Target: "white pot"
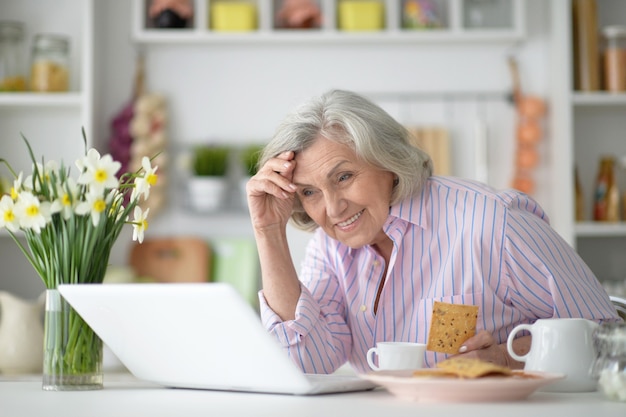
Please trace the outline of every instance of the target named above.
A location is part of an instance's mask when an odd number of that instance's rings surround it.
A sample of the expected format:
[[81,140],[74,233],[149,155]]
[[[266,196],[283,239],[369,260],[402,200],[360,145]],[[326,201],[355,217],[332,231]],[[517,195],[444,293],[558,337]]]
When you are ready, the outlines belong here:
[[244,177],[239,180],[240,196],[242,204],[242,207],[247,208],[247,195],[246,188],[247,184],[251,177]]
[[227,188],[227,181],[225,177],[193,177],[189,179],[188,186],[190,203],[193,209],[200,212],[209,212],[218,210],[222,205],[225,199]]

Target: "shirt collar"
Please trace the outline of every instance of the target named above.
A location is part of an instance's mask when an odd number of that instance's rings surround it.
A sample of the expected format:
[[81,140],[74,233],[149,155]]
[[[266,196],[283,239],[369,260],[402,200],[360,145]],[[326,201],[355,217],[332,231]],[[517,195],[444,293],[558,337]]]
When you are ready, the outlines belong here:
[[424,229],[427,229],[429,225],[427,205],[430,194],[430,181],[426,181],[425,185],[417,195],[409,197],[401,201],[390,207],[389,216],[383,228],[387,231],[393,224],[394,220],[398,219],[406,221]]

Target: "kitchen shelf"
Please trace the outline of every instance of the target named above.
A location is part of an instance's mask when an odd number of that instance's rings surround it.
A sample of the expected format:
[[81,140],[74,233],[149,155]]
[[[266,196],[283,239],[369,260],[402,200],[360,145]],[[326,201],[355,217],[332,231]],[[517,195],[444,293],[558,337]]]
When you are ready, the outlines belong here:
[[490,31],[460,32],[448,30],[432,30],[415,33],[404,31],[395,31],[389,30],[384,33],[375,32],[357,33],[344,33],[334,30],[308,32],[283,30],[279,31],[257,31],[253,33],[209,33],[192,30],[184,30],[179,33],[170,33],[156,29],[142,30],[135,34],[134,39],[137,43],[150,44],[221,44],[254,43],[363,43],[371,44],[398,43],[471,43],[483,42],[504,43],[514,43],[523,39],[521,35],[507,31]]
[[44,94],[40,93],[0,93],[0,108],[6,107],[10,108],[15,107],[79,107],[83,105],[83,94],[75,91],[70,93],[48,93]]
[[612,223],[606,222],[597,222],[590,221],[586,222],[578,222],[575,226],[575,234],[579,237],[621,237],[626,236],[626,222],[616,222]]
[[259,26],[257,30],[241,32],[220,32],[209,29],[208,20],[208,5],[212,0],[194,0],[195,17],[191,28],[179,29],[161,29],[150,27],[146,10],[150,0],[133,0],[133,39],[136,43],[155,44],[220,44],[243,43],[426,43],[461,43],[484,42],[515,43],[525,39],[525,11],[522,0],[497,0],[509,8],[510,27],[486,27],[472,28],[464,26],[464,7],[470,0],[436,0],[435,2],[443,12],[443,27],[430,29],[405,29],[401,27],[401,4],[399,0],[384,0],[386,17],[384,29],[375,31],[343,31],[336,28],[336,6],[339,0],[319,0],[325,24],[321,28],[309,29],[288,29],[274,28],[273,18],[276,8],[275,0],[257,0],[259,19]]
[[572,103],[576,106],[607,106],[626,105],[626,93],[619,93],[599,92],[587,93],[575,92],[572,96]]

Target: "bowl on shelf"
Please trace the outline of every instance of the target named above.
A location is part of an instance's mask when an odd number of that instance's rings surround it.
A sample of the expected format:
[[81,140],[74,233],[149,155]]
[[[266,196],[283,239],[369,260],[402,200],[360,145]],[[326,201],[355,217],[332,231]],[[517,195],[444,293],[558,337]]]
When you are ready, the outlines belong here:
[[253,31],[257,29],[257,6],[251,2],[245,1],[216,1],[211,4],[210,13],[210,29],[214,31],[235,32],[240,32]]
[[374,0],[346,0],[340,2],[338,8],[338,29],[345,31],[377,31],[384,29],[384,5],[382,1]]

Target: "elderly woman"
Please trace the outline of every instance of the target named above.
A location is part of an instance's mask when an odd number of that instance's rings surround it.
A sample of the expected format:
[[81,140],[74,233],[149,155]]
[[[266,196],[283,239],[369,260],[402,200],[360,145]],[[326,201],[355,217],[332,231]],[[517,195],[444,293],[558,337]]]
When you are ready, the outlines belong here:
[[[458,353],[517,368],[524,367],[509,356],[505,345],[508,334],[516,325],[554,317],[582,317],[599,322],[618,320],[617,314],[601,284],[573,249],[550,227],[545,213],[531,197],[514,190],[498,191],[480,183],[458,178],[432,176],[432,163],[428,155],[410,144],[407,130],[377,105],[351,92],[335,90],[314,99],[286,117],[263,152],[259,163],[260,169],[247,185],[248,203],[262,270],[261,313],[264,324],[304,372],[329,374],[348,361],[357,372],[369,371],[365,353],[379,341],[406,341],[426,343],[434,301],[479,306],[476,335],[466,341]],[[289,250],[286,227],[289,220],[302,229],[313,231],[299,276],[296,271]],[[514,340],[515,351],[521,355],[529,350],[530,335]],[[424,366],[432,366],[449,355],[428,351]]]

